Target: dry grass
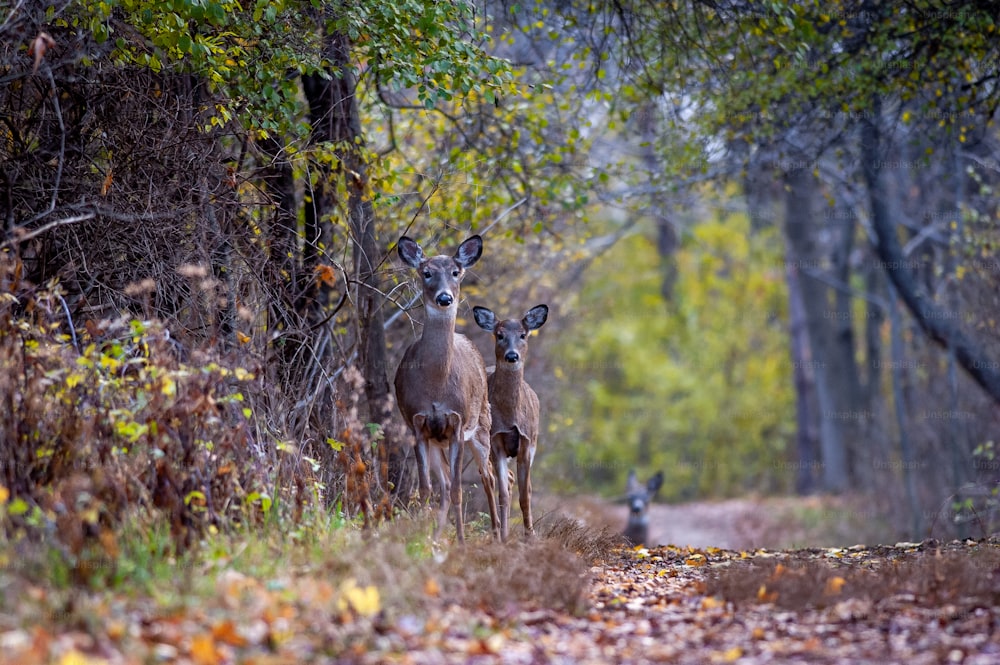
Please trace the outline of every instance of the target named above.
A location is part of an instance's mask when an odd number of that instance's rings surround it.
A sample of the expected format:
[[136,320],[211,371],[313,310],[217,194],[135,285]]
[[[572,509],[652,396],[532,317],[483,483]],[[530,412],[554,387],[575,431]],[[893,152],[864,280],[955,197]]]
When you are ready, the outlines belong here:
[[973,603],[992,605],[1000,601],[1000,549],[995,544],[985,543],[971,549],[950,549],[933,545],[910,551],[899,548],[880,548],[842,552],[840,556],[832,556],[824,550],[800,550],[766,562],[756,559],[745,562],[735,560],[725,567],[714,570],[707,579],[707,592],[735,603],[772,603],[784,609],[797,610],[809,607],[824,607],[851,598],[875,601],[904,596],[919,604],[931,605]]

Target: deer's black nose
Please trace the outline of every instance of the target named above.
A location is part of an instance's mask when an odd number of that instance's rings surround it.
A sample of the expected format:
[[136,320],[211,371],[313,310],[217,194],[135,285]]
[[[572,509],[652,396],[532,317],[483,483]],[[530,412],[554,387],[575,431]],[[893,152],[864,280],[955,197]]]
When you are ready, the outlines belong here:
[[514,363],[519,362],[520,358],[518,353],[514,351],[508,351],[505,355],[505,361],[509,363]]
[[642,513],[645,507],[645,502],[640,499],[632,499],[630,503],[631,514],[638,515]]
[[444,307],[450,306],[454,300],[451,294],[447,293],[439,293],[436,298],[436,302],[439,306]]

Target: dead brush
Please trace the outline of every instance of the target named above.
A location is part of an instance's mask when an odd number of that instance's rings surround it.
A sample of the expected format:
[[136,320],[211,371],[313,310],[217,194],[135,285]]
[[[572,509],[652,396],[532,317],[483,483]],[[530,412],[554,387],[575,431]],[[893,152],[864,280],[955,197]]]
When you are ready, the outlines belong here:
[[874,602],[902,595],[911,596],[918,604],[930,606],[965,602],[995,604],[1000,600],[1000,548],[982,545],[972,549],[930,549],[913,552],[894,552],[889,548],[877,548],[872,552],[882,554],[880,564],[868,556],[833,558],[823,556],[824,550],[799,550],[779,559],[732,561],[728,566],[711,570],[706,581],[706,592],[737,604],[754,603],[772,603],[783,609],[796,610],[812,607],[825,607],[853,597]]
[[176,550],[189,548],[209,526],[221,529],[246,520],[258,506],[248,505],[247,496],[272,494],[263,466],[249,451],[247,421],[241,393],[254,379],[246,369],[226,367],[208,355],[192,367],[179,362],[165,329],[159,322],[118,319],[92,323],[69,334],[58,291],[37,288],[8,278],[17,271],[7,261],[1,266],[15,298],[0,300],[0,427],[0,483],[11,496],[2,524],[9,538],[51,536],[86,578],[86,570],[107,571],[119,553],[115,533],[126,517],[138,510],[169,522]]

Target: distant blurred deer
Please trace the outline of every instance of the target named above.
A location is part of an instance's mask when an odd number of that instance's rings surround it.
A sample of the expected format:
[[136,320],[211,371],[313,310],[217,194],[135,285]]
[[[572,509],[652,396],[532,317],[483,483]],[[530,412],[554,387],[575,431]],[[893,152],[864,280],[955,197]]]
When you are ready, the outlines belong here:
[[629,514],[628,521],[623,534],[633,545],[649,545],[649,524],[648,507],[663,483],[663,474],[660,470],[643,485],[638,480],[634,470],[630,470],[627,481],[626,496],[629,507]]

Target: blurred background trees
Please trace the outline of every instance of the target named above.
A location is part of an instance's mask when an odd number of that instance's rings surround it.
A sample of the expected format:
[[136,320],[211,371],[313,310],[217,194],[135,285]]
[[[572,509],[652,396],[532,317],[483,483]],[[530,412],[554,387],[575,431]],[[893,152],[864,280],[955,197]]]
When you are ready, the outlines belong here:
[[[306,495],[350,511],[383,511],[412,487],[407,445],[386,380],[420,324],[414,295],[393,255],[394,241],[405,232],[444,252],[474,231],[487,239],[484,259],[462,289],[467,301],[509,316],[546,301],[554,313],[537,341],[527,377],[544,401],[538,484],[553,491],[616,494],[631,466],[665,471],[664,495],[673,500],[746,493],[849,492],[878,498],[910,518],[896,525],[902,535],[965,527],[992,516],[998,470],[994,449],[1000,381],[997,315],[996,105],[1000,58],[991,3],[745,2],[374,3],[178,1],[163,3],[26,1],[0,6],[0,128],[0,200],[5,288],[5,340],[68,348],[100,365],[113,337],[139,344],[155,328],[171,372],[217,362],[253,376],[239,391],[251,418],[237,409],[219,415],[255,454],[236,460],[250,471],[232,492],[280,497],[294,477]],[[38,438],[17,414],[26,408],[26,380],[6,382],[5,447],[66,448],[63,479],[92,468],[66,433]],[[4,467],[4,485],[40,505],[60,480],[36,468],[47,454]],[[168,434],[111,429],[100,436],[140,469],[155,463],[134,452]],[[199,505],[207,481],[181,467],[184,506]],[[213,436],[203,431],[184,445],[212,460]],[[490,344],[463,313],[461,324],[485,352]],[[133,333],[125,321],[158,321]],[[32,371],[23,356],[10,376]]]

